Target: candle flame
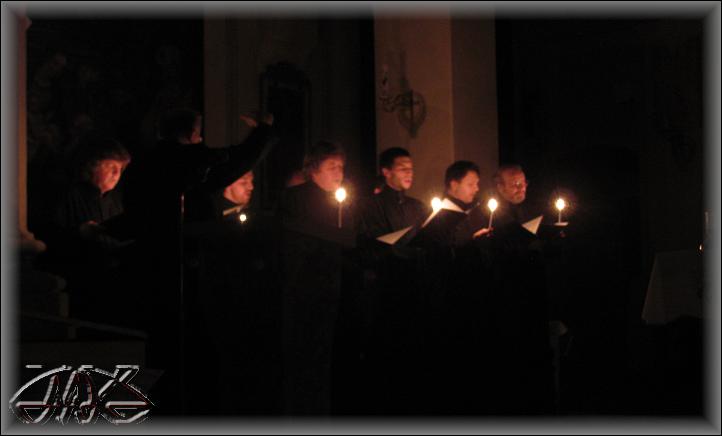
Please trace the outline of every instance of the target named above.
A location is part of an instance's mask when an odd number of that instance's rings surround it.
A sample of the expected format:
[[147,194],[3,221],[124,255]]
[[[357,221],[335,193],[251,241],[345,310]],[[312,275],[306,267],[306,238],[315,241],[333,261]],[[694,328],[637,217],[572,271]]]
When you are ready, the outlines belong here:
[[340,203],[344,201],[347,197],[347,193],[345,189],[344,188],[340,188],[336,190],[335,195],[336,200]]
[[498,203],[496,199],[493,198],[489,200],[487,205],[489,209],[492,213],[497,209],[498,205]]
[[442,208],[442,204],[443,204],[441,199],[437,197],[434,197],[431,202],[431,205],[434,212],[436,212]]
[[566,207],[566,205],[565,201],[561,198],[559,198],[558,200],[557,198],[555,205],[558,210],[561,211]]
[[239,220],[242,224],[243,223],[247,221],[247,218],[246,214],[240,214],[239,216]]

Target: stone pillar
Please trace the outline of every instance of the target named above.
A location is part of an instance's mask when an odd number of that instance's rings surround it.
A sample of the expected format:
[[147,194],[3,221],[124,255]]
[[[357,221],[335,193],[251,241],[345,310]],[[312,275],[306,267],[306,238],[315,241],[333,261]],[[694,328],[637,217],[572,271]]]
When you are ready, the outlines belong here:
[[472,160],[480,166],[481,174],[480,190],[484,192],[491,187],[491,176],[497,168],[499,159],[498,126],[496,87],[496,60],[494,19],[490,17],[485,19],[452,19],[452,59],[453,69],[454,129],[455,159]]
[[8,201],[11,207],[15,205],[17,212],[15,226],[18,232],[16,236],[22,252],[40,252],[45,250],[45,244],[35,239],[33,234],[27,229],[27,109],[26,100],[27,78],[26,53],[26,34],[31,22],[25,13],[24,8],[13,9],[10,18],[3,21],[3,25],[9,25],[12,29],[9,33],[17,39],[10,47],[3,46],[15,51],[13,58],[17,60],[14,77],[7,83],[3,83],[4,87],[3,92],[14,108],[7,120],[13,126],[4,132],[3,145],[15,144],[5,152],[16,155],[8,156],[8,160],[17,162],[17,166],[9,169],[8,178],[16,182],[16,196],[12,196]]
[[415,164],[415,182],[410,194],[427,203],[435,195],[442,195],[444,171],[453,161],[461,159],[471,160],[480,165],[482,172],[482,189],[486,188],[486,181],[498,164],[498,136],[497,132],[495,43],[493,18],[455,19],[448,15],[444,16],[435,15],[434,18],[402,18],[379,16],[375,18],[375,52],[377,143],[378,152],[393,146],[405,147],[412,153]]

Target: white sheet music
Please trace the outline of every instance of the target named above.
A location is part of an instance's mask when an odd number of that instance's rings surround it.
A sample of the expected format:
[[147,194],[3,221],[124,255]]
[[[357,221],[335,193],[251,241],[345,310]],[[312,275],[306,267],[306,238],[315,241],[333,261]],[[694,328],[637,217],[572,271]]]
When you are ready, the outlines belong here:
[[423,224],[421,227],[422,228],[426,227],[431,220],[442,210],[448,210],[456,212],[465,213],[461,208],[447,198],[445,198],[442,202],[441,208],[432,212],[432,213]]
[[413,228],[413,226],[409,226],[401,230],[384,235],[376,238],[378,241],[383,242],[390,245],[393,245]]
[[537,233],[543,217],[542,215],[539,216],[521,225],[525,228],[525,229],[531,233],[536,235]]

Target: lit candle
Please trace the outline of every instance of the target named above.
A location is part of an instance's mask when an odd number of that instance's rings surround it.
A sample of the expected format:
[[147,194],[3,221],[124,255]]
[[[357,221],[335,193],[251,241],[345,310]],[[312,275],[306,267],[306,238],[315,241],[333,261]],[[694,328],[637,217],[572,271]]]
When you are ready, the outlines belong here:
[[490,216],[489,221],[488,228],[491,229],[494,211],[496,210],[498,206],[498,201],[493,198],[488,201],[487,205],[490,211]]
[[239,216],[239,220],[242,224],[246,222],[247,221],[247,217],[246,214],[240,214]]
[[336,190],[335,195],[336,199],[339,203],[338,218],[338,227],[342,229],[342,204],[345,199],[346,199],[347,195],[346,191],[344,188],[340,188]]
[[556,200],[555,205],[558,210],[558,220],[557,225],[562,225],[562,211],[566,206],[566,205],[565,201],[561,198],[560,198]]
[[435,212],[439,211],[442,207],[442,203],[443,204],[441,199],[437,197],[434,197],[431,202],[431,206],[433,211]]

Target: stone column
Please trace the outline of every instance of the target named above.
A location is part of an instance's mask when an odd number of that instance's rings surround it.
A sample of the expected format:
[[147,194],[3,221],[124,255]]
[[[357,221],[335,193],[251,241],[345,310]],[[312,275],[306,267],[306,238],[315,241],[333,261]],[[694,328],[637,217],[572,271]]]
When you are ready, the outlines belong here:
[[27,78],[26,51],[26,34],[31,22],[25,13],[24,8],[12,9],[10,18],[3,21],[3,25],[9,25],[12,29],[9,33],[17,39],[8,48],[15,51],[13,58],[17,60],[15,71],[15,76],[6,83],[3,90],[13,109],[4,121],[11,125],[4,134],[3,145],[16,145],[5,152],[17,155],[8,156],[8,160],[17,162],[16,168],[10,168],[9,180],[13,180],[17,183],[15,191],[16,196],[12,196],[7,200],[11,206],[15,206],[17,211],[15,226],[18,232],[16,236],[22,252],[40,252],[45,250],[45,244],[35,239],[33,234],[27,229],[27,109],[26,100]]
[[491,187],[491,177],[498,165],[499,158],[496,74],[495,26],[493,17],[483,19],[477,18],[452,19],[452,60],[453,68],[454,130],[455,158],[473,161],[479,165],[481,172],[480,188],[482,192]]

